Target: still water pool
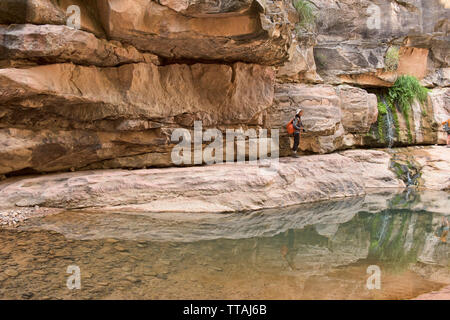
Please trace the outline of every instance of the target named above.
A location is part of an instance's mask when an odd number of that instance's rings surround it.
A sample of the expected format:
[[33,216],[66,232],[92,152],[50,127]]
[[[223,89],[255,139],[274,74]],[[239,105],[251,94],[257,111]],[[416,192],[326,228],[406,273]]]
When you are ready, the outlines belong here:
[[[442,226],[447,216],[450,202],[448,193],[424,193],[406,192],[394,195],[388,193],[286,208],[236,214],[145,214],[68,211],[61,214],[27,220],[15,229],[0,229],[0,299],[263,299],[406,299],[450,285],[449,247]],[[367,285],[369,265],[380,267],[380,288],[369,290]],[[69,289],[66,284],[71,274],[67,273],[69,265],[80,269],[80,289]]]

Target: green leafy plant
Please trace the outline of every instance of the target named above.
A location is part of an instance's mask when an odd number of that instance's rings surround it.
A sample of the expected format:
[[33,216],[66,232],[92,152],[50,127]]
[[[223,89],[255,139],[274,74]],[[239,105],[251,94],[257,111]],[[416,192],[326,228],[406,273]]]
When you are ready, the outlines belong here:
[[398,78],[395,83],[394,86],[389,89],[388,94],[388,98],[391,102],[396,104],[400,109],[405,119],[408,131],[408,139],[411,144],[412,141],[411,127],[410,120],[410,115],[411,107],[412,103],[416,100],[423,106],[428,100],[428,94],[429,90],[421,85],[416,77],[407,75],[403,75]]
[[[385,117],[384,117],[387,113],[386,107],[384,103],[380,101],[379,103],[378,101],[378,117],[377,122],[378,128],[377,126],[379,139],[383,144],[385,141],[384,131],[385,123]],[[380,98],[377,99],[380,100]]]
[[399,63],[399,47],[395,46],[393,46],[388,49],[385,56],[385,70],[388,71],[396,71],[398,67]]
[[384,115],[388,114],[387,113],[386,105],[382,102],[378,102],[378,110],[379,114]]
[[314,12],[313,5],[309,2],[305,0],[293,0],[293,4],[300,18],[300,22],[296,26],[307,30],[311,30],[315,24],[316,17]]

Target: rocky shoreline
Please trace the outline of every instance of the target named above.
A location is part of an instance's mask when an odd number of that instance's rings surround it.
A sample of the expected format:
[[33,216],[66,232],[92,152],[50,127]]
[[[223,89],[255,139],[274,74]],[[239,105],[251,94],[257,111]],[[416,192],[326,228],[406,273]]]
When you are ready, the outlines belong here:
[[370,194],[389,189],[394,193],[405,188],[408,182],[403,174],[396,172],[395,163],[402,161],[412,167],[412,161],[420,176],[416,182],[418,188],[434,190],[450,190],[450,149],[443,146],[415,147],[386,150],[349,150],[332,154],[304,156],[297,159],[281,158],[278,163],[271,160],[272,167],[264,167],[257,163],[239,163],[183,168],[170,168],[135,170],[99,170],[52,174],[32,177],[16,177],[7,179],[0,183],[0,224],[11,225],[33,216],[53,214],[64,210],[81,209],[99,212],[140,213],[231,213],[292,206],[301,204]]

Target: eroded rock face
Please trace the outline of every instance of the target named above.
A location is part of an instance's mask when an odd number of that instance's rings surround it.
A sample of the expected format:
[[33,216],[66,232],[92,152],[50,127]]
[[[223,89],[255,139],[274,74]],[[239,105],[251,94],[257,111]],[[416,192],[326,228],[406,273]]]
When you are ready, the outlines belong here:
[[[304,151],[311,151],[321,153],[328,153],[344,147],[344,136],[348,134],[364,134],[368,132],[372,124],[376,122],[378,113],[376,95],[367,93],[365,90],[344,85],[336,87],[328,85],[277,84],[275,88],[275,98],[273,107],[269,111],[268,117],[269,121],[268,126],[272,128],[281,128],[283,134],[287,134],[284,127],[295,114],[296,109],[300,107],[304,109],[302,120],[306,130],[302,135],[300,142],[300,149]],[[282,150],[287,153],[289,149],[288,138],[283,136],[280,142]]]
[[[157,130],[151,130],[132,132],[98,132],[87,130],[75,130],[51,129],[35,131],[31,130],[13,128],[15,129],[0,129],[0,170],[1,174],[15,172],[22,173],[47,172],[72,169],[77,170],[104,160],[115,159],[119,166],[110,163],[110,167],[116,167],[141,168],[147,166],[166,166],[171,164],[170,153],[171,142],[169,137]],[[149,154],[144,161],[138,161],[142,154]],[[130,158],[121,159],[126,156]]]
[[297,160],[287,159],[281,160],[278,170],[270,174],[256,164],[215,165],[203,167],[158,169],[127,171],[97,171],[64,174],[33,178],[10,184],[2,184],[0,195],[2,205],[65,207],[69,208],[121,206],[121,210],[147,210],[155,212],[189,211],[194,212],[227,212],[284,206],[307,202],[364,194],[367,186],[401,188],[405,185],[388,169],[390,158],[388,154],[378,151],[359,151],[360,157],[365,153],[373,164],[370,170],[364,171],[362,167],[368,164],[353,154],[352,158],[340,154],[307,156]]
[[257,113],[271,105],[273,96],[273,73],[271,68],[238,63],[231,66],[207,64],[157,66],[143,63],[126,65],[116,68],[101,68],[77,66],[72,64],[56,64],[25,69],[0,69],[0,104],[11,109],[27,109],[31,111],[38,108],[43,112],[49,109],[54,114],[77,121],[91,121],[120,118],[153,120],[198,113],[207,117],[211,125],[221,123],[235,123],[248,121]]
[[35,25],[28,24],[22,25],[0,26],[0,64],[18,66],[24,65],[60,63],[69,62],[82,65],[91,65],[103,67],[115,66],[123,64],[146,62],[157,64],[159,63],[158,57],[154,55],[140,52],[135,48],[129,45],[122,45],[120,42],[108,41],[98,38],[91,33],[75,29],[61,25]]
[[449,152],[440,148],[432,148],[418,151],[414,150],[410,151],[414,160],[418,162],[421,166],[421,186],[428,189],[441,190],[450,190],[450,163],[448,154]]
[[[298,159],[281,159],[277,170],[270,173],[254,163],[247,164],[239,163],[231,166],[224,164],[201,167],[156,169],[128,171],[118,170],[94,171],[58,174],[10,181],[0,183],[0,203],[3,208],[18,206],[38,206],[69,208],[100,208],[104,210],[139,212],[231,212],[285,206],[322,200],[360,195],[390,188],[396,189],[405,187],[404,182],[389,169],[391,155],[383,151],[367,150],[352,150],[338,154],[305,156]],[[411,152],[418,155],[424,166],[431,168],[440,163],[440,184],[436,183],[436,176],[427,168],[423,175],[424,187],[441,190],[450,188],[450,173],[447,161],[450,155],[450,149],[444,147],[414,148]]]
[[44,24],[61,24],[65,23],[65,13],[56,5],[54,1],[46,0],[3,0],[0,5],[0,23],[3,24],[23,23]]
[[288,17],[284,8],[288,2],[278,2],[266,1],[264,7],[260,6],[256,1],[252,2],[248,1],[238,4],[234,2],[232,6],[226,5],[218,7],[215,3],[212,10],[207,6],[192,6],[178,1],[166,2],[166,6],[147,0],[123,1],[109,0],[98,3],[102,24],[109,38],[131,43],[141,50],[149,51],[163,57],[173,60],[186,59],[224,61],[241,61],[271,65],[281,63],[287,59],[287,53],[291,40]]
[[277,78],[282,82],[295,82],[318,83],[322,83],[323,81],[320,76],[316,73],[316,66],[314,57],[313,46],[310,39],[308,39],[300,43],[296,41],[294,41],[289,51],[289,60],[277,69]]
[[443,131],[442,123],[450,118],[450,88],[443,88],[439,89],[433,89],[429,95],[432,105],[433,110],[432,111],[434,119],[438,127],[438,141],[443,144],[446,143],[447,133]]
[[[339,0],[333,3],[328,1],[314,0],[318,15],[317,27],[318,31],[317,44],[314,51],[319,73],[324,80],[336,84],[343,82],[371,86],[391,86],[398,75],[411,74],[422,80],[426,75],[431,75],[443,68],[448,67],[449,52],[448,48],[449,36],[448,38],[450,10],[446,4],[440,0],[422,1],[392,1],[384,0],[375,2],[367,1]],[[386,72],[385,67],[385,57],[388,50],[392,46],[400,47],[399,68],[393,72]]]
[[[78,169],[93,163],[114,158],[128,159],[129,167],[172,165],[169,157],[170,135],[173,128],[192,127],[195,120],[201,120],[204,126],[238,125],[244,123],[262,125],[261,113],[273,103],[273,70],[269,67],[238,63],[231,66],[208,64],[155,66],[149,63],[130,64],[115,68],[102,68],[78,66],[71,64],[56,64],[25,69],[0,69],[1,97],[0,129],[1,161],[0,172],[5,173],[27,169],[42,171],[52,171],[73,168]],[[141,160],[125,158],[145,154],[149,155],[140,156]]]
[[[24,0],[16,1],[4,0],[0,7],[0,174],[112,168],[141,168],[149,166],[173,166],[169,153],[174,144],[170,139],[174,128],[193,129],[194,120],[202,121],[203,128],[234,129],[280,129],[280,155],[288,155],[291,142],[284,127],[299,106],[305,109],[304,121],[307,131],[302,137],[300,147],[304,153],[327,153],[349,148],[386,145],[376,139],[377,102],[370,86],[391,86],[399,74],[414,74],[429,86],[448,86],[449,57],[447,12],[440,1],[378,1],[383,13],[380,28],[373,29],[367,22],[371,15],[371,1],[340,0],[336,2],[314,0],[318,15],[316,32],[304,32],[298,28],[299,17],[290,1],[245,1],[149,0]],[[410,142],[405,120],[400,117],[398,145],[444,143],[446,138],[440,124],[449,114],[446,89],[437,88],[430,93],[431,105],[424,110],[417,103],[412,106],[412,138]],[[397,71],[386,71],[384,59],[387,49],[394,45],[400,48],[400,60]],[[81,15],[80,31],[66,25],[73,17],[69,5],[78,5]],[[341,84],[356,84],[364,89]]]
[[208,2],[171,1],[131,0],[122,1],[112,0],[69,1],[65,0],[57,3],[49,0],[8,1],[1,6],[0,23],[8,24],[12,23],[53,24],[61,25],[66,23],[74,13],[66,9],[71,5],[78,5],[81,13],[81,29],[101,37],[105,37],[133,45],[140,50],[147,51],[172,60],[206,60],[236,62],[240,61],[272,65],[281,63],[287,59],[291,40],[289,20],[286,8],[293,10],[289,2],[279,2],[267,1],[263,4],[256,1],[229,1],[224,3]]

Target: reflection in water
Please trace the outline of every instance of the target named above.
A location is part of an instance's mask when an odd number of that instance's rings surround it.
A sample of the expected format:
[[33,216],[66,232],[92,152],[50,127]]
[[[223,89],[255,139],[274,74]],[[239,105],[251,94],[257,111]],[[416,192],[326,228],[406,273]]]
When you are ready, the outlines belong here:
[[[28,221],[18,229],[0,229],[0,298],[46,299],[51,298],[74,299],[134,298],[141,299],[381,299],[396,299],[411,298],[450,284],[449,248],[446,242],[441,241],[448,232],[448,221],[442,214],[423,211],[425,195],[413,204],[388,198],[384,195],[380,198],[358,198],[312,205],[238,215],[170,216],[170,220],[152,216],[71,212]],[[382,271],[381,290],[366,289],[367,269],[369,265],[378,265]],[[80,290],[69,290],[66,285],[68,265],[80,266],[82,281]]]
[[294,230],[290,229],[287,232],[288,241],[287,245],[282,245],[281,250],[282,257],[283,257],[289,266],[291,270],[297,270],[297,269],[294,264],[294,259],[296,254],[296,250],[294,250],[295,233]]

